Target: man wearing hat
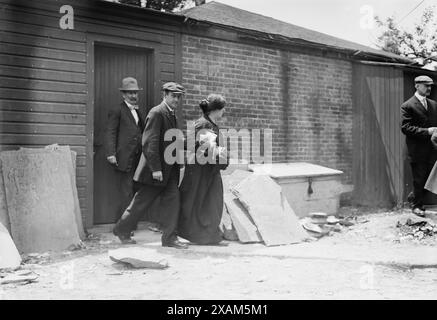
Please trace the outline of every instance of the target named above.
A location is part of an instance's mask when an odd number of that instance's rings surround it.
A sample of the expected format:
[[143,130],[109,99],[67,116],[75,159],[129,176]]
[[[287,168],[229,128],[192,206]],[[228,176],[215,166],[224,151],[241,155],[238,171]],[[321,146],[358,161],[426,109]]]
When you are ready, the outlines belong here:
[[130,77],[122,79],[122,85],[120,89],[124,101],[109,110],[106,131],[105,144],[105,148],[107,160],[113,167],[116,171],[116,177],[117,181],[113,181],[120,199],[116,203],[118,207],[113,209],[117,211],[117,219],[120,217],[126,207],[130,202],[133,196],[134,192],[133,176],[141,155],[141,136],[144,128],[145,110],[137,105],[138,101],[138,91],[143,90],[138,87],[137,79]]
[[431,139],[432,134],[437,131],[437,103],[428,98],[431,92],[431,87],[434,83],[430,77],[422,75],[415,78],[415,85],[416,91],[413,97],[412,97],[401,105],[401,130],[406,136],[406,142],[408,151],[408,155],[412,171],[413,181],[413,190],[408,197],[410,203],[414,214],[424,217],[424,210],[423,203],[425,191],[424,187],[431,170],[437,158],[437,151],[433,146]]
[[[178,185],[180,172],[180,165],[176,163],[168,163],[164,157],[165,150],[173,141],[164,141],[164,135],[168,130],[177,128],[177,122],[175,110],[181,103],[185,88],[179,84],[174,82],[164,83],[162,89],[164,93],[163,100],[159,105],[152,108],[147,116],[145,127],[142,138],[142,151],[141,158],[135,173],[134,178],[140,185],[131,202],[114,228],[113,232],[125,244],[135,243],[130,234],[144,214],[152,215],[159,218],[162,234],[162,246],[174,247],[180,249],[186,249],[187,245],[178,241],[176,230],[180,210]],[[158,212],[149,212],[156,198],[160,202],[152,208]]]

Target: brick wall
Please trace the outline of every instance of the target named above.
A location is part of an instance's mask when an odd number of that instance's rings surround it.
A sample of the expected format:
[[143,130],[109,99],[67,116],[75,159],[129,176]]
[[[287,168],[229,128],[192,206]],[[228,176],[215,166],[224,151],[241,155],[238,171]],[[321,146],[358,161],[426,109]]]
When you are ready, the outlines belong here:
[[222,120],[219,125],[237,129],[263,129],[268,128],[273,130],[273,146],[272,153],[274,162],[294,161],[306,161],[345,171],[344,182],[350,183],[352,166],[352,89],[351,85],[352,67],[350,62],[288,52],[257,46],[184,35],[182,40],[183,44],[182,65],[183,83],[187,90],[183,114],[186,121],[198,118],[201,114],[198,103],[210,93],[219,93],[224,95],[229,105]]

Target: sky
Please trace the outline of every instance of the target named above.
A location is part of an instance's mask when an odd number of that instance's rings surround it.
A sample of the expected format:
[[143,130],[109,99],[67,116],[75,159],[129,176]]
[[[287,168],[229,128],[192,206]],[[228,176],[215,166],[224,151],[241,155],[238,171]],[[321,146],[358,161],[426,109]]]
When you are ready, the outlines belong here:
[[[412,28],[419,19],[422,13],[425,8],[433,5],[437,7],[437,0],[214,0],[229,5],[303,27],[362,44],[369,46],[375,47],[376,39],[378,35],[378,28],[373,24],[368,22],[373,19],[368,19],[372,14],[383,18],[395,15],[401,26],[407,28]],[[207,3],[213,0],[207,0]]]

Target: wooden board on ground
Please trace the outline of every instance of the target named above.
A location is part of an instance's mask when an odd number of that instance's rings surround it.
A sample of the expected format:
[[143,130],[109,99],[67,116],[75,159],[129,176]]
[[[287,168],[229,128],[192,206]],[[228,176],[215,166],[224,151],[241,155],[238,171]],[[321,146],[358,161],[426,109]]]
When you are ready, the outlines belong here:
[[72,245],[79,245],[80,241],[77,224],[75,218],[75,209],[70,172],[63,153],[47,151],[46,152],[27,150],[20,150],[18,151],[5,151],[0,153],[9,216],[12,236],[19,252],[23,253],[65,250]]
[[262,175],[254,174],[245,179],[233,188],[233,192],[246,209],[253,220],[264,242],[267,246],[297,243],[302,241],[308,237],[306,232],[301,225],[293,211],[282,194],[280,186],[267,175]]
[[256,227],[250,219],[246,210],[235,196],[229,193],[225,193],[224,196],[225,205],[230,215],[233,224],[237,233],[240,242],[247,243],[257,242],[261,242],[262,240],[258,232]]
[[8,230],[4,227],[2,223],[0,223],[0,269],[12,268],[16,268],[20,266],[21,262],[21,258],[17,249],[10,235]]

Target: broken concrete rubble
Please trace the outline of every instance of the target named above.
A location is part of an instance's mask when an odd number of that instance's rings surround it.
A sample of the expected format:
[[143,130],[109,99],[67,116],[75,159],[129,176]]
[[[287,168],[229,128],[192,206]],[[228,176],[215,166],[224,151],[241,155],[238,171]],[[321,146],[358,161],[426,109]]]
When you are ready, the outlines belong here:
[[111,260],[115,262],[124,264],[131,268],[138,269],[148,268],[151,269],[165,269],[169,267],[168,256],[158,253],[156,250],[143,248],[120,248],[122,249],[110,250],[108,251],[108,255]]
[[37,274],[32,271],[24,270],[19,270],[13,272],[0,274],[0,285],[11,284],[18,284],[22,285],[34,282],[40,277]]
[[404,238],[408,237],[412,239],[422,240],[425,238],[432,238],[437,237],[437,224],[427,219],[421,219],[409,218],[404,222],[398,221],[396,226],[398,229],[400,238]]

